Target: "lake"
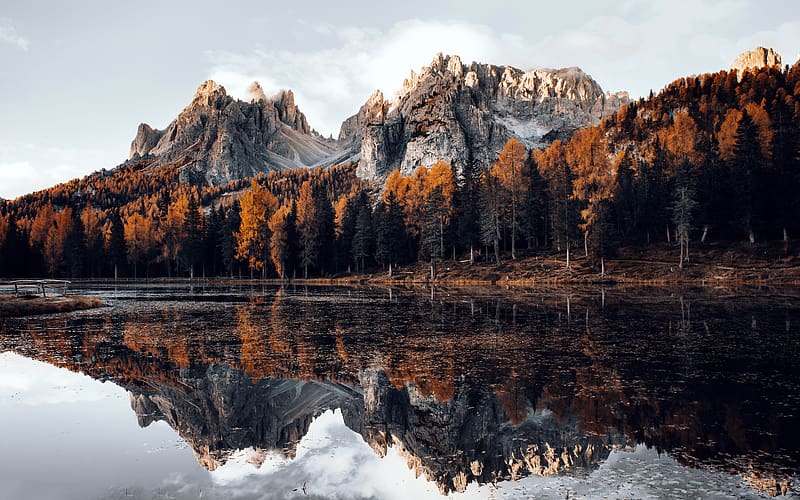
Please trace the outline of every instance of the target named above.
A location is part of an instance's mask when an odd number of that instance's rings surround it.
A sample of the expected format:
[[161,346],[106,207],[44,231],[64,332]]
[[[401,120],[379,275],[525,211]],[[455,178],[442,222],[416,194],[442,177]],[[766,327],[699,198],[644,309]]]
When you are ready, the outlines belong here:
[[61,315],[0,319],[0,499],[443,498],[759,498],[777,494],[800,495],[800,292],[793,290],[692,290],[681,292],[656,289],[417,289],[366,287],[309,287],[182,283],[174,284],[84,286],[74,293],[101,296],[109,307]]

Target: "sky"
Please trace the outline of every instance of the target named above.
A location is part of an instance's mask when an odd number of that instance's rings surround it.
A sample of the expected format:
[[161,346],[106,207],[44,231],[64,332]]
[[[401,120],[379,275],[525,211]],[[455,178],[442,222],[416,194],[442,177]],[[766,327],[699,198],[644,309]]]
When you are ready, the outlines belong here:
[[290,87],[313,129],[336,136],[342,120],[355,113],[376,88],[392,97],[410,72],[430,63],[436,53],[458,54],[465,63],[475,61],[522,68],[579,66],[608,91],[628,90],[634,98],[657,91],[678,77],[726,69],[739,53],[759,45],[774,48],[788,65],[797,61],[800,50],[800,3],[795,0],[574,0],[570,2],[491,0],[374,2],[341,0],[273,3],[261,1],[141,1],[132,2],[33,0],[0,2],[0,197],[11,198],[104,168],[112,168],[126,159],[139,122],[163,129],[188,104],[197,87],[208,78],[223,84],[232,96],[245,98],[247,86],[256,79],[269,95]]
[[[3,479],[0,483],[0,498],[83,500],[89,498],[170,498],[181,500],[202,498],[234,500],[317,499],[443,499],[434,483],[415,476],[397,447],[388,448],[386,457],[380,458],[360,436],[345,425],[341,410],[328,411],[315,418],[297,446],[295,459],[288,460],[271,450],[260,469],[248,462],[253,448],[234,452],[229,461],[211,473],[201,467],[187,444],[162,420],[140,428],[126,390],[110,382],[104,382],[10,352],[0,353],[0,438],[4,446],[0,461]],[[448,497],[463,500],[584,497],[643,498],[671,497],[762,498],[735,475],[685,467],[666,454],[640,445],[632,452],[615,450],[587,476],[577,475],[529,476],[519,481],[480,485],[471,482],[465,493]],[[308,491],[298,490],[305,484]]]

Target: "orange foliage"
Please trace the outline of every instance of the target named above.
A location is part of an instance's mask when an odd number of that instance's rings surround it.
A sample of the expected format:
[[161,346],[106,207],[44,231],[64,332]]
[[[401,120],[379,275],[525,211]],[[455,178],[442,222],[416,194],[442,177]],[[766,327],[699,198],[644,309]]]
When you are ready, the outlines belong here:
[[698,150],[698,145],[702,139],[703,135],[698,128],[697,124],[687,112],[680,112],[675,115],[672,125],[662,130],[659,135],[660,141],[664,144],[666,149],[672,156],[676,164],[680,163],[685,160],[695,166],[700,166],[705,160],[705,156],[702,152]]
[[288,219],[291,213],[291,207],[284,205],[274,212],[268,221],[268,226],[270,233],[269,247],[271,260],[278,274],[281,278],[285,278],[286,264],[289,257],[289,221]]
[[263,270],[266,263],[266,252],[269,242],[269,234],[267,230],[267,222],[277,207],[278,201],[270,191],[262,187],[255,179],[251,181],[251,189],[241,197],[241,222],[239,230],[236,235],[237,246],[236,253],[237,258],[247,262],[251,269],[258,270]]
[[728,110],[717,134],[719,154],[721,159],[728,161],[732,159],[735,151],[737,131],[743,114],[737,109],[733,108]]
[[417,167],[411,176],[405,178],[398,169],[390,173],[383,191],[383,201],[387,200],[390,194],[394,195],[403,209],[404,217],[407,229],[410,235],[414,237],[419,237],[423,230],[425,211],[429,196],[437,187],[441,190],[447,215],[452,214],[453,206],[453,197],[455,190],[455,182],[452,166],[443,161],[435,162],[430,168],[421,165]]

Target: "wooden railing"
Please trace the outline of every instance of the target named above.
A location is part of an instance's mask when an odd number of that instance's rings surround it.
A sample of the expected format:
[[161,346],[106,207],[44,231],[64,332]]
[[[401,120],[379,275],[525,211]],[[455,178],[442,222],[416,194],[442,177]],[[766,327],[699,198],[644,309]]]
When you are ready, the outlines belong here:
[[46,279],[42,279],[38,280],[15,280],[8,282],[14,286],[14,292],[15,296],[18,296],[27,289],[35,289],[37,294],[40,293],[42,297],[47,297],[47,289],[57,292],[60,290],[61,295],[66,295],[69,286],[71,282],[66,280]]

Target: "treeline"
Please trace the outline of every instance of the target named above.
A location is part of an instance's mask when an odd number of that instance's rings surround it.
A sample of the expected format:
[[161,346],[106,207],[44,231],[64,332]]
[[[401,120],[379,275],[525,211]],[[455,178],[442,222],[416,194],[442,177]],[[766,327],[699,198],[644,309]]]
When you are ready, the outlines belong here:
[[79,278],[123,276],[127,277],[248,275],[255,271],[268,271],[262,266],[263,258],[251,258],[248,252],[248,224],[252,224],[254,192],[270,193],[273,203],[270,208],[288,204],[300,196],[302,185],[314,189],[315,196],[334,200],[361,187],[362,183],[355,175],[355,165],[334,166],[326,169],[294,169],[257,175],[251,179],[234,181],[224,186],[193,186],[179,181],[179,169],[174,166],[153,168],[142,162],[130,162],[113,171],[104,171],[4,203],[0,208],[0,276],[15,277],[57,276]]
[[725,72],[682,79],[671,84],[656,97],[632,103],[596,127],[580,130],[566,143],[557,142],[533,155],[540,171],[548,182],[552,213],[572,213],[563,205],[577,204],[578,224],[555,217],[550,220],[564,230],[553,232],[565,242],[585,237],[590,255],[606,256],[619,246],[669,240],[677,243],[685,255],[689,241],[761,241],[787,238],[800,232],[800,160],[800,65],[789,69],[771,68],[741,73]]
[[113,172],[102,172],[6,203],[0,209],[0,275],[11,276],[163,276],[323,276],[386,269],[413,262],[446,259],[515,259],[521,251],[561,252],[568,267],[571,253],[580,252],[598,266],[621,247],[667,241],[675,246],[676,260],[682,267],[692,246],[713,241],[785,240],[800,232],[800,67],[719,73],[677,80],[657,95],[629,104],[597,126],[578,130],[569,141],[556,141],[546,149],[530,151],[512,138],[491,166],[470,162],[458,173],[443,161],[404,176],[398,171],[391,173],[383,186],[368,186],[356,177],[354,165],[275,172],[217,187],[189,185],[180,181],[180,166],[153,167],[143,162],[129,162]]

